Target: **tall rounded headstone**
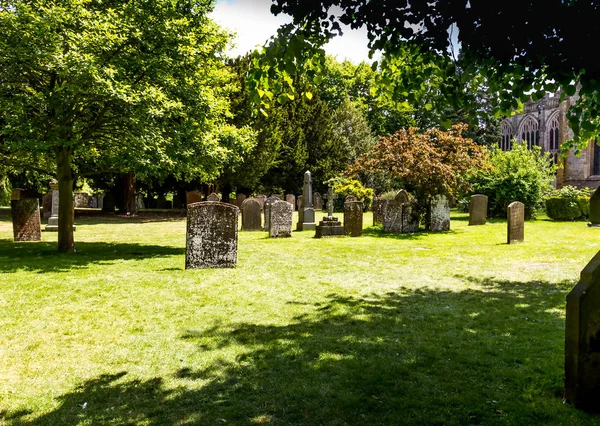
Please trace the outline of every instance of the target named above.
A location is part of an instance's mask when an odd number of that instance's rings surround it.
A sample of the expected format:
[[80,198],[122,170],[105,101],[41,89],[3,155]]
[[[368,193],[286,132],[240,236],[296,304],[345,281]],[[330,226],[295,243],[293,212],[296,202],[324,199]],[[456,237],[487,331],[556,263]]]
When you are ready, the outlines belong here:
[[524,211],[525,211],[523,203],[517,201],[509,204],[507,214],[507,243],[511,244],[524,241],[524,220],[525,216]]
[[13,189],[11,196],[11,208],[13,228],[14,241],[41,241],[41,225],[39,204],[39,200],[33,197],[29,198],[23,190],[19,189]]
[[286,194],[286,202],[290,203],[293,207],[295,210],[296,197],[292,194]]
[[[281,200],[277,200],[271,204],[269,208],[269,227],[268,229],[270,238],[283,238],[292,236],[292,226],[293,206],[289,203]],[[265,207],[268,205],[265,202]]]
[[257,231],[262,230],[261,221],[261,205],[258,200],[253,198],[249,198],[244,200],[241,206],[242,218],[242,230],[247,231]]
[[486,225],[487,216],[488,198],[486,195],[477,194],[472,196],[471,196],[469,212],[469,225]]
[[203,268],[228,268],[235,267],[237,260],[238,236],[238,219],[239,209],[231,204],[216,202],[200,202],[188,205],[187,214],[186,257],[186,269]]
[[344,204],[344,226],[345,234],[354,237],[362,236],[363,220],[363,212],[364,206],[363,202],[359,201],[346,201]]
[[430,231],[446,231],[450,230],[450,205],[448,199],[445,195],[437,195],[432,198],[430,204]]

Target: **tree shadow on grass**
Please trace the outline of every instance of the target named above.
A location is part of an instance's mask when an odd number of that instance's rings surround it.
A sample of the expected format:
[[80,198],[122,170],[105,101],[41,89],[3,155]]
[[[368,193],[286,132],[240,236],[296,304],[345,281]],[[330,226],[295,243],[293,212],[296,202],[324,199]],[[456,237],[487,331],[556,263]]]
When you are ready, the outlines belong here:
[[164,257],[185,254],[185,248],[127,243],[78,242],[76,246],[78,251],[74,253],[58,253],[55,242],[14,242],[10,240],[0,240],[0,273],[4,273],[20,271],[32,271],[40,273],[51,272],[66,272],[76,269],[84,268],[91,264],[108,264],[118,260],[142,260],[150,258]]
[[[101,376],[58,398],[59,407],[26,423],[27,410],[3,415],[10,424],[53,425],[112,425],[241,424],[324,425],[367,424],[373,425],[416,424],[462,425],[467,424],[594,424],[600,417],[590,416],[562,403],[564,318],[564,296],[574,283],[512,282],[463,277],[469,282],[480,287],[459,292],[399,289],[398,293],[345,297],[333,294],[323,303],[307,304],[307,312],[284,326],[246,323],[220,325],[184,332],[181,338],[197,347],[199,354],[207,354],[203,369],[193,365],[183,367],[168,377],[157,377],[144,381],[129,379],[124,372]],[[214,350],[237,351],[236,359],[213,357]],[[175,380],[176,386],[166,384],[167,380]],[[294,305],[304,301],[289,300]]]

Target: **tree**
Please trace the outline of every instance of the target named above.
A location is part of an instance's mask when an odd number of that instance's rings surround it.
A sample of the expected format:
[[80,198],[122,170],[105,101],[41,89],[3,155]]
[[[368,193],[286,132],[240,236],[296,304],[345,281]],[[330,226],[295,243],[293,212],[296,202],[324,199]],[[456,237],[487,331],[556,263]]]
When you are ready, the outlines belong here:
[[[223,66],[220,56],[229,38],[206,14],[211,10],[211,2],[157,0],[148,2],[105,0],[48,2],[43,0],[0,0],[0,145],[3,158],[18,158],[24,154],[53,156],[60,193],[60,211],[71,211],[73,181],[78,174],[106,172],[135,173],[139,176],[179,175],[214,178],[224,165],[236,161],[253,141],[248,133],[225,123],[228,107],[229,76]],[[71,214],[62,214],[59,218],[58,251],[74,251]]]
[[[417,0],[392,4],[385,0],[364,1],[344,0],[301,1],[297,0],[274,0],[271,10],[274,14],[285,13],[294,17],[293,23],[281,27],[277,37],[265,49],[268,61],[250,76],[256,81],[291,72],[304,73],[317,82],[325,60],[322,45],[341,32],[340,23],[348,24],[352,28],[367,27],[370,52],[383,51],[384,57],[379,66],[382,72],[380,87],[395,100],[413,102],[426,97],[428,90],[426,82],[434,75],[441,79],[440,90],[448,104],[468,108],[468,97],[464,96],[463,86],[480,74],[485,77],[491,95],[501,101],[494,110],[507,112],[518,107],[519,100],[539,99],[546,93],[562,88],[561,96],[580,94],[569,113],[569,123],[575,134],[574,143],[585,143],[600,133],[600,61],[589,52],[589,42],[600,31],[600,10],[596,2],[545,0],[490,2],[486,0]],[[460,43],[461,57],[456,57],[456,42]]]
[[384,137],[367,153],[359,158],[348,170],[349,176],[367,172],[387,175],[389,179],[396,179],[402,182],[404,188],[415,195],[417,200],[417,213],[423,217],[428,211],[431,197],[440,194],[452,196],[458,192],[467,190],[471,187],[467,178],[470,170],[485,167],[485,148],[470,139],[463,137],[463,133],[467,130],[466,125],[455,125],[448,131],[433,129],[421,133],[415,128],[401,130],[390,136]]

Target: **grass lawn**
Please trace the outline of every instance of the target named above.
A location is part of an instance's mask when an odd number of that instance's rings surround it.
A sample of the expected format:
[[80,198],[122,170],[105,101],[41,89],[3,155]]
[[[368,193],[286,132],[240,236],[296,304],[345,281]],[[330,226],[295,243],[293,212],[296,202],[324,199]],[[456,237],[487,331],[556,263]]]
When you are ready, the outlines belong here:
[[453,213],[452,232],[393,236],[369,227],[372,215],[365,215],[365,235],[359,238],[313,239],[314,232],[294,232],[292,239],[268,240],[265,233],[239,233],[238,267],[230,270],[185,270],[185,219],[143,222],[139,219],[77,218],[76,254],[57,254],[55,234],[44,234],[42,243],[14,243],[7,209],[0,212],[0,424],[13,425],[250,425],[254,424],[297,425],[462,425],[467,424],[538,425],[600,425],[600,417],[580,412],[562,402],[565,298],[584,266],[600,248],[600,229],[589,229],[584,222],[553,222],[543,219],[526,223],[524,244],[506,245],[506,221],[493,221],[484,226],[469,227],[465,214]]

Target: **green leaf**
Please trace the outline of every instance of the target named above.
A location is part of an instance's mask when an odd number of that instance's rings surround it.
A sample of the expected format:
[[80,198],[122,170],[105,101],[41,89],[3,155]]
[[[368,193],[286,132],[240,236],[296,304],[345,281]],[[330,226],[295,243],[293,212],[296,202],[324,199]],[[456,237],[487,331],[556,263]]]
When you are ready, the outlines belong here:
[[309,100],[311,100],[313,98],[313,94],[310,92],[306,91],[305,93],[304,91],[304,96]]

